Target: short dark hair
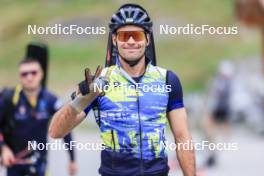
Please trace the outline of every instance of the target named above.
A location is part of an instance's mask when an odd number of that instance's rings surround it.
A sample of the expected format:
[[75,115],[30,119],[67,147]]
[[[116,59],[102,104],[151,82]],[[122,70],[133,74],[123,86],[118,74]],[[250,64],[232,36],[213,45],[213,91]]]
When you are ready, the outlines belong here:
[[37,63],[41,66],[40,64],[36,59],[32,58],[25,58],[21,60],[18,65],[20,66],[21,65],[31,63]]

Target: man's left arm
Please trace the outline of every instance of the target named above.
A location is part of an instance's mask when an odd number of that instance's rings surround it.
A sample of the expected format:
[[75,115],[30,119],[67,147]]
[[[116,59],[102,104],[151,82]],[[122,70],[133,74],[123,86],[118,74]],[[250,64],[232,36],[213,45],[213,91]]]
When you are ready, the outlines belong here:
[[[167,72],[166,80],[166,84],[170,86],[171,87],[171,91],[169,93],[169,97],[167,109],[167,114],[169,123],[174,136],[175,141],[177,146],[177,156],[178,160],[183,172],[184,176],[194,176],[195,174],[195,156],[191,141],[192,139],[190,133],[188,129],[187,120],[187,115],[186,111],[184,107],[183,98],[183,93],[181,84],[179,79],[177,75],[171,71]],[[181,145],[185,143],[189,143],[189,150],[184,150]]]
[[[178,160],[184,176],[194,176],[195,174],[195,158],[194,149],[192,143],[192,138],[190,133],[188,129],[187,120],[187,116],[185,108],[179,108],[168,112],[168,118],[171,129],[177,146],[177,158]],[[187,151],[185,147],[183,150],[182,144],[185,144],[183,143],[188,143],[189,148],[188,146]]]

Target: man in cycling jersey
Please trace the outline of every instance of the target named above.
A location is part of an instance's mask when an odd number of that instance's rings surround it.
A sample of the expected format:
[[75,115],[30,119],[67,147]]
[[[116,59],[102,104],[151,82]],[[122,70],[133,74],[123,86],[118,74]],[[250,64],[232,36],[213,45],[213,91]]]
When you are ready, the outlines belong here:
[[52,138],[60,138],[69,132],[83,120],[88,112],[92,109],[95,111],[95,117],[100,129],[101,135],[105,148],[101,153],[101,165],[98,173],[104,176],[131,176],[144,175],[167,176],[169,171],[167,154],[165,144],[165,129],[168,121],[169,122],[176,144],[187,143],[191,146],[186,151],[180,147],[177,148],[177,156],[182,170],[185,176],[191,176],[195,175],[195,159],[191,141],[191,136],[187,127],[187,117],[183,102],[183,96],[180,82],[176,74],[172,72],[154,65],[154,61],[155,54],[148,54],[150,45],[154,46],[152,35],[152,23],[145,9],[138,5],[134,4],[124,4],[112,17],[110,23],[110,35],[113,48],[108,51],[107,67],[102,70],[98,67],[94,77],[92,77],[88,69],[86,69],[86,80],[79,84],[78,90],[73,95],[73,100],[62,108],[55,114],[50,126],[49,133]]

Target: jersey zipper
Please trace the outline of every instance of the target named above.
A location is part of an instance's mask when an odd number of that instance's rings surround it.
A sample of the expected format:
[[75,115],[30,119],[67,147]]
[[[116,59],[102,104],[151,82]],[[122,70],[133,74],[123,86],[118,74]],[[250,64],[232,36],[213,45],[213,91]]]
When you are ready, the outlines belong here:
[[112,153],[112,168],[116,167],[115,166],[114,160],[116,149],[115,143],[114,132],[115,131],[111,130],[111,133],[113,145],[114,149],[113,148],[114,151]]
[[[140,109],[139,98],[139,94],[137,86],[136,85],[135,89],[137,97],[138,115],[139,128],[140,142],[140,175],[144,176],[143,169],[143,161],[142,146],[143,148],[142,143],[142,128],[141,124]],[[120,71],[127,80],[134,84],[138,84],[121,68],[120,67]],[[143,77],[141,77],[141,79],[137,82],[141,82],[141,81]]]

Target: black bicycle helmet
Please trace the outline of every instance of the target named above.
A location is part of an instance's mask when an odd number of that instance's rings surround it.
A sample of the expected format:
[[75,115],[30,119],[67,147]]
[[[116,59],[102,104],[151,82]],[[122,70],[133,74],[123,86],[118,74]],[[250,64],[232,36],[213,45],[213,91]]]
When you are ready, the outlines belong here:
[[135,25],[144,28],[145,31],[147,32],[151,32],[152,30],[152,22],[148,14],[144,8],[139,5],[128,3],[130,4],[125,4],[121,6],[118,10],[112,17],[109,24],[109,27],[112,33],[116,32],[117,29],[125,25]]
[[130,3],[121,6],[118,10],[112,17],[110,21],[109,26],[110,31],[109,32],[107,48],[106,61],[105,66],[108,66],[115,65],[117,62],[118,51],[117,50],[114,46],[112,42],[112,34],[114,34],[118,28],[119,28],[126,25],[135,25],[143,28],[149,35],[150,40],[145,52],[145,56],[150,60],[153,65],[156,65],[156,58],[154,40],[152,28],[152,22],[147,12],[144,8],[139,5]]

